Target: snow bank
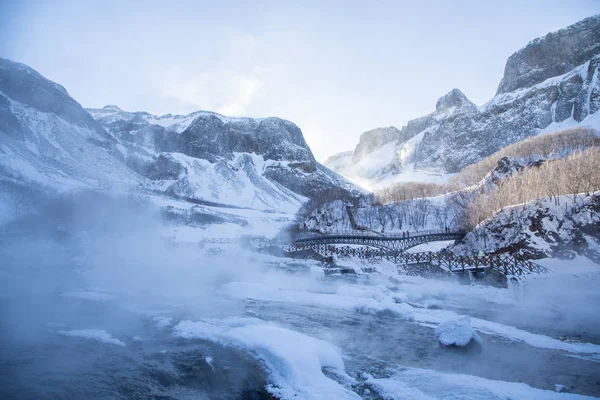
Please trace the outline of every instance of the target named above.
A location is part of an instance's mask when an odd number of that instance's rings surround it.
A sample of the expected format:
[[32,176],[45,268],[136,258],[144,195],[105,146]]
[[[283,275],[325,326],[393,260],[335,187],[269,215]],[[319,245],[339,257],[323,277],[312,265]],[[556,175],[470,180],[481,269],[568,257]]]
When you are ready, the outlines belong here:
[[396,304],[391,296],[380,293],[379,296],[373,289],[362,291],[356,286],[353,290],[346,286],[336,294],[320,293],[287,289],[275,288],[257,283],[237,282],[232,282],[221,286],[221,292],[229,297],[243,299],[250,299],[264,301],[278,301],[312,306],[355,311],[366,314],[374,314],[379,312],[388,311],[406,319],[412,319],[413,308],[407,304]]
[[532,399],[559,400],[592,399],[592,397],[551,391],[534,388],[523,383],[519,383],[491,380],[471,375],[444,373],[424,369],[412,368],[407,368],[395,372],[393,376],[389,378],[377,379],[369,376],[364,383],[386,400],[413,399],[417,400],[444,399],[448,398],[497,400],[512,399]]
[[473,340],[481,344],[481,339],[472,328],[470,318],[466,316],[464,316],[457,319],[446,321],[437,326],[435,333],[440,343],[447,346],[453,345],[456,346],[466,346]]
[[[362,289],[357,286],[341,286],[336,294],[318,293],[305,291],[276,288],[256,283],[238,282],[232,282],[221,286],[221,292],[229,297],[241,299],[249,299],[261,301],[276,301],[360,312],[364,314],[375,314],[381,312],[390,312],[404,319],[414,321],[422,326],[431,327],[436,327],[447,321],[466,318],[452,311],[420,308],[415,308],[406,303],[396,303],[394,298],[402,298],[402,293],[391,293],[371,287]],[[534,347],[548,349],[562,350],[586,359],[600,360],[600,346],[589,343],[565,342],[551,337],[522,330],[511,326],[477,318],[470,318],[470,325],[479,332],[489,335],[501,337],[514,341],[520,341]]]
[[102,343],[113,344],[121,346],[125,346],[125,343],[113,337],[107,332],[103,330],[97,329],[82,329],[80,330],[58,331],[57,333],[64,336],[77,337],[95,340]]
[[[472,326],[479,332],[488,335],[496,336],[505,338],[509,340],[523,342],[530,346],[545,349],[551,349],[564,351],[576,355],[580,358],[596,361],[600,361],[600,346],[592,343],[570,342],[562,341],[551,337],[522,330],[515,327],[477,318],[471,318]],[[414,321],[420,325],[429,327],[435,324],[441,324],[449,319],[456,319],[461,316],[451,311],[422,309],[415,308],[413,313],[414,317]]]
[[352,378],[345,374],[344,364],[339,354],[329,343],[255,319],[245,318],[229,318],[221,320],[183,321],[174,327],[174,334],[182,338],[208,340],[248,350],[265,368],[269,375],[270,383],[266,389],[275,396],[282,399],[359,399],[359,396],[324,375],[321,368],[328,368],[345,382],[352,383]]

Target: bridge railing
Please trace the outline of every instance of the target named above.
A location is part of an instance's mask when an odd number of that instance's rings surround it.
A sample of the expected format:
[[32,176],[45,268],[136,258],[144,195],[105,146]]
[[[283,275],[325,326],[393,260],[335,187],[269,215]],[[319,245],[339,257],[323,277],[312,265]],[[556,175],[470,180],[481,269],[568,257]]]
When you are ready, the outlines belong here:
[[467,233],[463,231],[437,229],[432,229],[428,230],[418,230],[408,231],[408,235],[404,235],[402,232],[386,233],[388,232],[381,233],[370,231],[348,230],[328,232],[308,232],[295,234],[292,238],[292,240],[304,240],[331,237],[372,238],[399,239],[405,239],[411,237],[446,234],[449,235],[464,235]]

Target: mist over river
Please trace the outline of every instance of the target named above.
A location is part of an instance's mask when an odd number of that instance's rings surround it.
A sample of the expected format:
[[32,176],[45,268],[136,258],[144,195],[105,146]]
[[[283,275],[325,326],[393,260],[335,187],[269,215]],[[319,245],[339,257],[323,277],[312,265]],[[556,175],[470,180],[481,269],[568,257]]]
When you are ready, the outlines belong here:
[[[106,228],[82,237],[54,239],[37,235],[3,240],[0,245],[0,337],[0,397],[10,399],[147,399],[255,399],[292,398],[315,399],[350,398],[379,399],[429,398],[575,398],[600,395],[600,324],[590,305],[599,304],[599,268],[582,260],[548,263],[570,271],[527,279],[524,297],[517,302],[514,288],[497,288],[478,282],[464,284],[452,279],[439,280],[401,275],[390,262],[366,263],[351,259],[336,260],[337,265],[353,269],[357,274],[326,274],[330,264],[282,258],[256,252],[233,245],[223,245],[220,252],[173,246],[156,234],[156,226],[137,220],[129,234],[108,234]],[[482,343],[464,348],[440,346],[434,330],[440,323],[466,315]],[[564,385],[572,394],[554,392],[556,385]],[[361,272],[368,267],[376,272]]]

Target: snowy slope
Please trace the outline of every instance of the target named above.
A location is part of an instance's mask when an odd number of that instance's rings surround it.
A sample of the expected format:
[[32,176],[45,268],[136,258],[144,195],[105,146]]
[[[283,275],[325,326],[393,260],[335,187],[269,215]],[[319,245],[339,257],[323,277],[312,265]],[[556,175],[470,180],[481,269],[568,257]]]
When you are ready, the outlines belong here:
[[400,181],[421,181],[443,183],[448,176],[510,144],[541,133],[552,133],[570,126],[579,125],[600,128],[600,82],[598,78],[600,65],[600,16],[595,16],[531,42],[508,59],[504,75],[496,96],[479,108],[471,102],[456,88],[438,100],[435,112],[410,121],[399,132],[399,137],[395,145],[386,142],[357,157],[359,145],[352,156],[333,155],[325,164],[347,178],[365,187],[378,189]]
[[190,157],[180,153],[169,153],[164,156],[181,166],[186,172],[172,179],[160,179],[153,182],[153,186],[164,192],[195,199],[257,209],[277,210],[294,213],[306,199],[306,198],[262,176],[266,168],[276,162],[270,161],[265,161],[263,157],[253,154],[237,153],[235,159],[231,162],[222,160],[215,165],[206,160]]
[[55,187],[99,187],[126,188],[133,187],[142,181],[141,177],[120,161],[115,139],[106,133],[77,102],[70,97],[64,88],[44,78],[39,74],[25,65],[0,58],[0,172],[1,176],[44,186]]

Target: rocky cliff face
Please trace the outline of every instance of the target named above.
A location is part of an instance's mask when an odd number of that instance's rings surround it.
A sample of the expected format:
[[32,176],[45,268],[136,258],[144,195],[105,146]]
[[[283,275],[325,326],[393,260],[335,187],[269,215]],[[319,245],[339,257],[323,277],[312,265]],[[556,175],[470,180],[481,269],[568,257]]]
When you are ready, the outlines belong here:
[[209,201],[252,207],[296,210],[304,198],[315,198],[326,192],[339,192],[339,196],[348,196],[356,189],[348,182],[316,162],[298,127],[293,123],[277,118],[256,119],[227,117],[216,113],[201,111],[184,116],[170,114],[158,117],[145,112],[126,112],[115,106],[107,106],[101,109],[89,109],[90,114],[123,144],[126,163],[162,190],[177,196]]
[[169,114],[159,117],[143,112],[126,112],[113,105],[98,109],[88,109],[91,115],[112,134],[132,146],[147,148],[155,152],[179,152],[191,157],[209,159],[225,158],[230,160],[234,159],[234,154],[244,152],[262,155],[267,160],[281,160],[314,162],[314,157],[303,137],[301,130],[293,123],[277,118],[267,118],[261,119],[228,117],[215,113],[202,111],[183,116]]
[[342,196],[350,195],[357,188],[316,162],[298,127],[292,123],[278,118],[233,118],[202,111],[183,116],[173,115],[155,116],[145,112],[128,113],[115,106],[85,110],[59,85],[46,79],[30,67],[0,58],[0,180],[15,180],[22,183],[62,190],[66,188],[104,188],[112,190],[140,190],[150,193],[159,193],[198,202],[215,203],[274,211],[295,212],[307,198],[320,196],[323,192],[335,192]]
[[519,89],[528,88],[544,81],[549,78],[565,74],[590,60],[600,53],[600,30],[599,26],[600,16],[593,16],[561,30],[550,33],[543,37],[535,39],[522,49],[511,55],[507,61],[503,77],[498,87],[497,94],[512,92]]
[[[540,133],[567,126],[579,124],[595,127],[600,126],[600,81],[599,77],[600,57],[600,16],[594,16],[564,29],[534,40],[509,58],[496,96],[480,108],[469,101],[463,93],[456,89],[440,98],[433,113],[410,121],[400,131],[400,139],[393,148],[383,150],[387,145],[374,149],[367,155],[361,155],[359,163],[353,156],[352,164],[335,170],[352,180],[369,182],[371,186],[383,186],[398,181],[406,180],[441,181],[444,174],[457,172],[464,167],[481,159],[510,144]],[[363,168],[376,162],[378,168]]]

